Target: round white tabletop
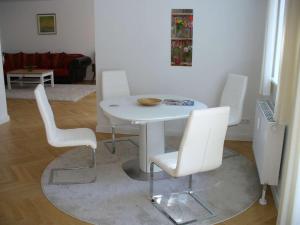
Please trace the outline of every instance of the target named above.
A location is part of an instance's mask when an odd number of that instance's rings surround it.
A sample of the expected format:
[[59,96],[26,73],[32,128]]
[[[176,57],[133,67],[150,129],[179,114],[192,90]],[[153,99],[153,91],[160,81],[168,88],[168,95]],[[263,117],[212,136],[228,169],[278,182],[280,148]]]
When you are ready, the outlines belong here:
[[[146,124],[144,123],[163,121],[187,118],[191,112],[196,109],[203,109],[208,107],[206,105],[198,101],[191,99],[178,96],[166,95],[139,95],[135,96],[131,96],[114,98],[108,100],[104,100],[100,102],[100,106],[104,112],[107,116],[130,121],[135,124]],[[192,106],[167,105],[163,103],[155,106],[143,106],[138,103],[136,99],[143,98],[158,98],[162,100],[166,99],[185,100],[194,100],[194,105]]]
[[[149,157],[158,154],[162,154],[165,152],[164,129],[164,121],[188,118],[192,110],[208,108],[205,104],[195,100],[183,97],[170,95],[139,95],[135,96],[119,97],[101,101],[100,106],[107,117],[129,121],[133,124],[140,124],[139,141],[139,169],[146,174],[150,172],[150,166]],[[192,100],[195,104],[190,106],[176,105],[167,105],[162,102],[161,104],[154,106],[143,106],[138,103],[136,99],[143,98],[158,98],[162,100],[168,99],[177,100]],[[155,167],[155,171],[159,171],[159,169]]]

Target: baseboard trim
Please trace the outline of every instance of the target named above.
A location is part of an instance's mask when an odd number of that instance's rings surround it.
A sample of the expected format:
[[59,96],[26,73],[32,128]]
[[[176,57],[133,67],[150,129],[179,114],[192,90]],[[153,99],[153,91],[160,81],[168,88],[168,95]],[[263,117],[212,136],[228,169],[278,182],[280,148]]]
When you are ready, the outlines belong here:
[[275,204],[275,205],[278,211],[279,203],[279,192],[277,186],[271,186],[271,189],[273,197]]
[[7,114],[6,116],[0,117],[0,125],[6,123],[10,121],[10,118]]

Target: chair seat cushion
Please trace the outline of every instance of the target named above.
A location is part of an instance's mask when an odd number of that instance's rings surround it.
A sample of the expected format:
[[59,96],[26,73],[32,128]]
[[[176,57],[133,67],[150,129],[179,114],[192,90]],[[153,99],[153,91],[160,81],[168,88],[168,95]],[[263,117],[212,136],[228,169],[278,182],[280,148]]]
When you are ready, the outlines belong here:
[[76,128],[74,129],[58,129],[57,132],[56,136],[55,143],[51,143],[56,147],[60,147],[83,146],[89,146],[93,148],[94,149],[96,149],[97,145],[97,143],[96,138],[94,133],[91,129],[87,128]]
[[150,157],[150,161],[153,162],[163,170],[173,177],[175,177],[176,167],[177,165],[178,151],[174,152],[173,152],[157,155]]

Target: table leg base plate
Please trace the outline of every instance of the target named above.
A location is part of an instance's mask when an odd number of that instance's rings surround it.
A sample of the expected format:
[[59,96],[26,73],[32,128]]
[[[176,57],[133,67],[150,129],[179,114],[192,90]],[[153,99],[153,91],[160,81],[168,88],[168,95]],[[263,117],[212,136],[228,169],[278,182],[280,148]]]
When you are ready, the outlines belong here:
[[[130,160],[122,164],[122,167],[124,171],[129,177],[133,179],[142,181],[146,181],[150,179],[150,173],[146,173],[142,171],[139,167],[139,163],[138,159],[132,159],[134,160]],[[158,172],[155,172],[154,175],[154,180],[160,180],[169,179],[170,177],[169,175],[162,171]]]

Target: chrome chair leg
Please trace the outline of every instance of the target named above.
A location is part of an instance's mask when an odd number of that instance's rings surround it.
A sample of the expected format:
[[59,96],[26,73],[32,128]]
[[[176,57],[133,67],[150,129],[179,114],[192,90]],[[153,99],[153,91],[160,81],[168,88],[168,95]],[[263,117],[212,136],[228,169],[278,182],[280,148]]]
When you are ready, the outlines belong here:
[[[154,167],[155,163],[153,162],[151,162],[150,166],[150,170],[149,189],[149,197],[154,207],[156,208],[169,219],[175,224],[178,225],[189,224],[197,221],[197,219],[193,219],[180,223],[177,222],[172,216],[168,214],[168,212],[163,209],[156,200],[163,197],[162,195],[154,195]],[[215,216],[214,212],[211,210],[194,195],[192,189],[192,175],[189,175],[188,180],[189,178],[188,185],[189,190],[182,193],[188,194],[190,196],[210,214],[211,215],[205,219],[207,219]]]
[[207,212],[211,215],[208,217],[214,217],[215,215],[215,213],[207,206],[203,203],[196,197],[192,191],[188,191],[190,192],[187,192],[192,198],[206,210],[207,210]]
[[195,196],[193,191],[192,188],[192,175],[189,175],[189,190],[187,191],[187,195],[188,194],[199,204],[205,209],[208,211],[211,216],[214,216],[214,212],[210,209]]
[[192,175],[189,175],[189,188],[188,186],[190,193],[192,190]]
[[149,196],[151,200],[151,202],[154,202],[153,196],[154,180],[154,162],[151,162],[150,167],[150,185],[149,192]]
[[[92,161],[88,166],[84,167],[79,167],[61,168],[57,168],[51,169],[50,173],[49,180],[48,184],[53,185],[63,185],[80,184],[84,184],[93,183],[95,182],[97,177],[96,172],[96,149],[90,148],[91,150],[91,157]],[[93,169],[94,171],[94,176],[90,181],[86,182],[54,182],[54,173],[60,171],[68,171],[77,170],[81,170],[83,169]]]
[[112,154],[115,154],[116,150],[116,146],[115,133],[115,128],[116,127],[112,126]]
[[190,221],[185,221],[181,223],[178,223],[172,216],[168,214],[168,212],[164,210],[156,200],[157,199],[159,199],[163,197],[162,195],[155,195],[154,197],[154,167],[155,163],[153,162],[151,162],[150,167],[150,180],[149,178],[150,185],[149,192],[149,196],[151,200],[151,202],[155,208],[156,208],[171,221],[173,222],[171,223],[178,225],[182,225],[192,223],[198,220],[195,219],[189,220]]
[[[119,142],[129,141],[129,142],[137,147],[139,147],[137,143],[136,143],[132,140],[128,138],[129,139],[123,140],[116,140],[116,131],[115,126],[112,126],[112,140],[110,141],[105,141],[104,144],[107,149],[113,154],[117,153],[116,152],[116,143]],[[110,148],[111,147],[107,144],[110,143],[111,143],[112,147]]]

